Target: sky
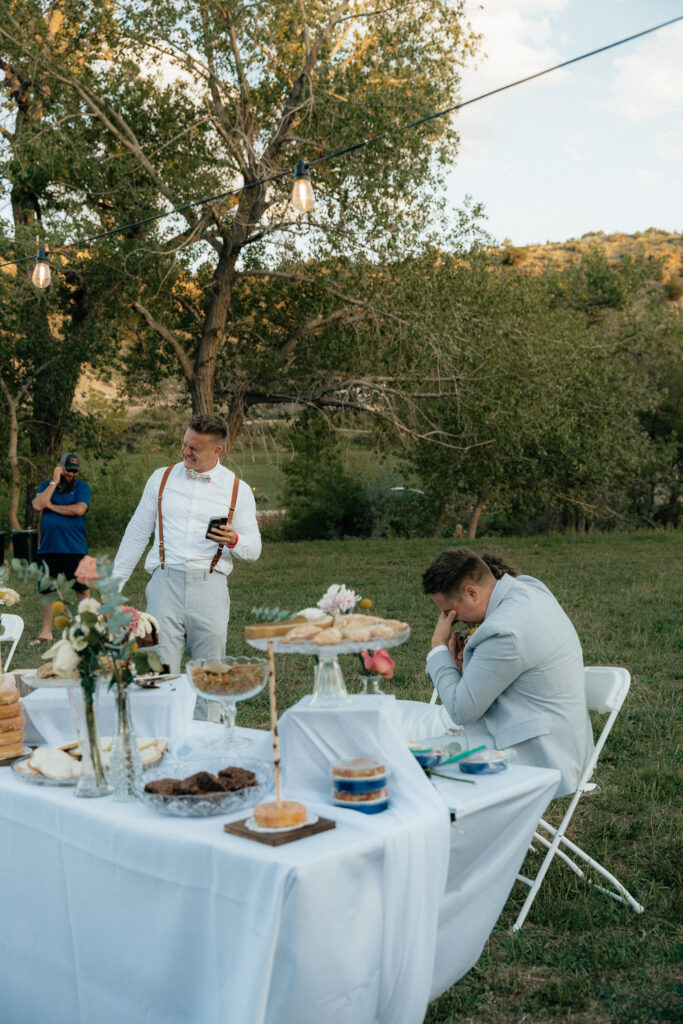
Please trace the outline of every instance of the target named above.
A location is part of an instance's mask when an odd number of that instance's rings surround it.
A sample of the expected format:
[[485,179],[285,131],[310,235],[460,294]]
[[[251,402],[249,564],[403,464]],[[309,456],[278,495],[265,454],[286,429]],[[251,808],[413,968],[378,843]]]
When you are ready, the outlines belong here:
[[[683,21],[657,32],[472,105],[456,114],[461,148],[447,184],[449,202],[459,206],[467,193],[486,207],[486,229],[499,243],[508,238],[515,246],[566,240],[591,232],[632,234],[653,227],[673,232],[683,232]],[[467,5],[467,19],[483,37],[478,58],[463,73],[461,95],[463,100],[683,14],[683,0],[483,0]]]

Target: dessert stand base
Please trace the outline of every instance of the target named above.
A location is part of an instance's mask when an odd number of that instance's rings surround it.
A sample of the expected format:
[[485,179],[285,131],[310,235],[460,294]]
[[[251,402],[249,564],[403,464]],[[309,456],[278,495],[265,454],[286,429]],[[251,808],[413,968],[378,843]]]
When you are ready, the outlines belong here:
[[225,825],[224,832],[235,835],[271,846],[279,846],[336,828],[336,821],[320,817],[315,824],[301,826],[286,832],[258,833],[251,830],[246,824],[249,819],[245,818]]

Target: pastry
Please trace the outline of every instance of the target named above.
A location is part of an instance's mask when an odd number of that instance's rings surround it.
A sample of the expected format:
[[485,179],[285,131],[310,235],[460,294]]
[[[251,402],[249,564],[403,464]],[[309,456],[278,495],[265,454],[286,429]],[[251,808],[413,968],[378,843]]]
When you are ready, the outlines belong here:
[[364,627],[360,625],[353,624],[343,627],[343,634],[345,639],[354,642],[364,642],[370,639],[373,635],[373,627],[370,626]]
[[0,690],[0,706],[5,706],[18,703],[19,699],[19,694],[16,686],[12,689],[6,689]]
[[19,702],[18,692],[15,699],[13,702],[6,704],[0,704],[0,721],[13,718],[21,713],[21,706]]
[[79,777],[81,772],[80,763],[67,753],[58,747],[43,746],[34,750],[29,759],[29,765],[44,775],[60,780],[66,780]]
[[344,639],[341,629],[333,626],[325,630],[321,630],[313,639],[313,643],[319,646],[342,644]]
[[0,757],[9,756],[3,753],[5,747],[19,743],[23,743],[23,728],[19,728],[11,731],[0,732]]
[[5,759],[19,756],[24,753],[24,749],[23,736],[20,742],[5,746],[0,748],[0,759]]
[[23,726],[25,725],[25,718],[22,714],[18,714],[14,717],[10,718],[0,718],[0,734],[19,730],[23,730]]
[[259,827],[272,829],[279,828],[293,828],[304,824],[307,818],[307,808],[302,804],[295,801],[272,801],[257,805],[253,811],[253,818]]

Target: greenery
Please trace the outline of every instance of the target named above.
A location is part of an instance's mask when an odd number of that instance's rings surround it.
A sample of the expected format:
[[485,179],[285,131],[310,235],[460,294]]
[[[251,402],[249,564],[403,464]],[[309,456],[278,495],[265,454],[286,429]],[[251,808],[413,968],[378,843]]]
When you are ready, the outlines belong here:
[[[549,1024],[560,1019],[578,1024],[670,1024],[681,1019],[675,989],[680,898],[681,832],[679,758],[675,730],[680,719],[681,667],[680,623],[683,613],[682,577],[676,568],[683,556],[683,538],[679,531],[663,531],[514,538],[474,542],[475,550],[498,552],[524,571],[542,579],[557,596],[577,626],[587,664],[623,664],[632,674],[632,687],[598,767],[599,791],[581,801],[569,834],[620,877],[646,909],[641,917],[582,885],[573,874],[555,861],[520,934],[509,931],[527,891],[517,885],[479,961],[469,974],[429,1007],[426,1024]],[[442,541],[398,538],[390,540],[327,541],[267,545],[258,563],[236,566],[231,582],[230,654],[249,654],[243,631],[253,604],[285,602],[294,609],[314,604],[331,582],[343,582],[374,601],[375,612],[411,622],[411,640],[395,651],[396,671],[386,688],[404,698],[427,700],[431,694],[423,665],[436,611],[420,591],[420,574],[443,545]],[[312,690],[311,659],[292,655],[277,660],[279,702],[282,710]],[[27,645],[41,625],[38,593],[18,579],[26,628],[12,667],[35,667],[39,658]],[[269,729],[268,698],[262,693],[239,709],[242,724]],[[125,592],[131,604],[144,607],[145,573],[138,567]],[[352,689],[357,667],[350,657],[343,666]],[[557,822],[565,801],[558,801],[547,815]]]

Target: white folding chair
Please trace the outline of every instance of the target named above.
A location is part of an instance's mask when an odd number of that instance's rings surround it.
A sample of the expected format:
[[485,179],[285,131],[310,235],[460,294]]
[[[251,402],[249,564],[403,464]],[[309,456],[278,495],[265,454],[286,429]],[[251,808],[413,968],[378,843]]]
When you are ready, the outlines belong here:
[[19,615],[6,613],[0,616],[0,644],[3,642],[11,641],[11,646],[3,667],[2,671],[7,672],[16,648],[24,630],[24,624],[23,620]]
[[[617,667],[585,667],[585,680],[588,709],[609,715],[595,746],[593,754],[582,775],[578,785],[560,825],[556,829],[542,818],[538,827],[549,835],[550,839],[536,831],[534,838],[548,851],[534,880],[518,875],[518,880],[529,886],[530,891],[512,929],[517,932],[522,926],[553,858],[557,855],[577,875],[614,900],[627,904],[638,913],[642,913],[644,909],[615,877],[574,843],[565,837],[565,833],[582,793],[594,790],[595,785],[590,782],[602,750],[630,687],[630,675],[626,669]],[[609,889],[588,879],[583,871],[564,851],[561,846],[586,863],[595,872],[601,875],[613,887]]]

